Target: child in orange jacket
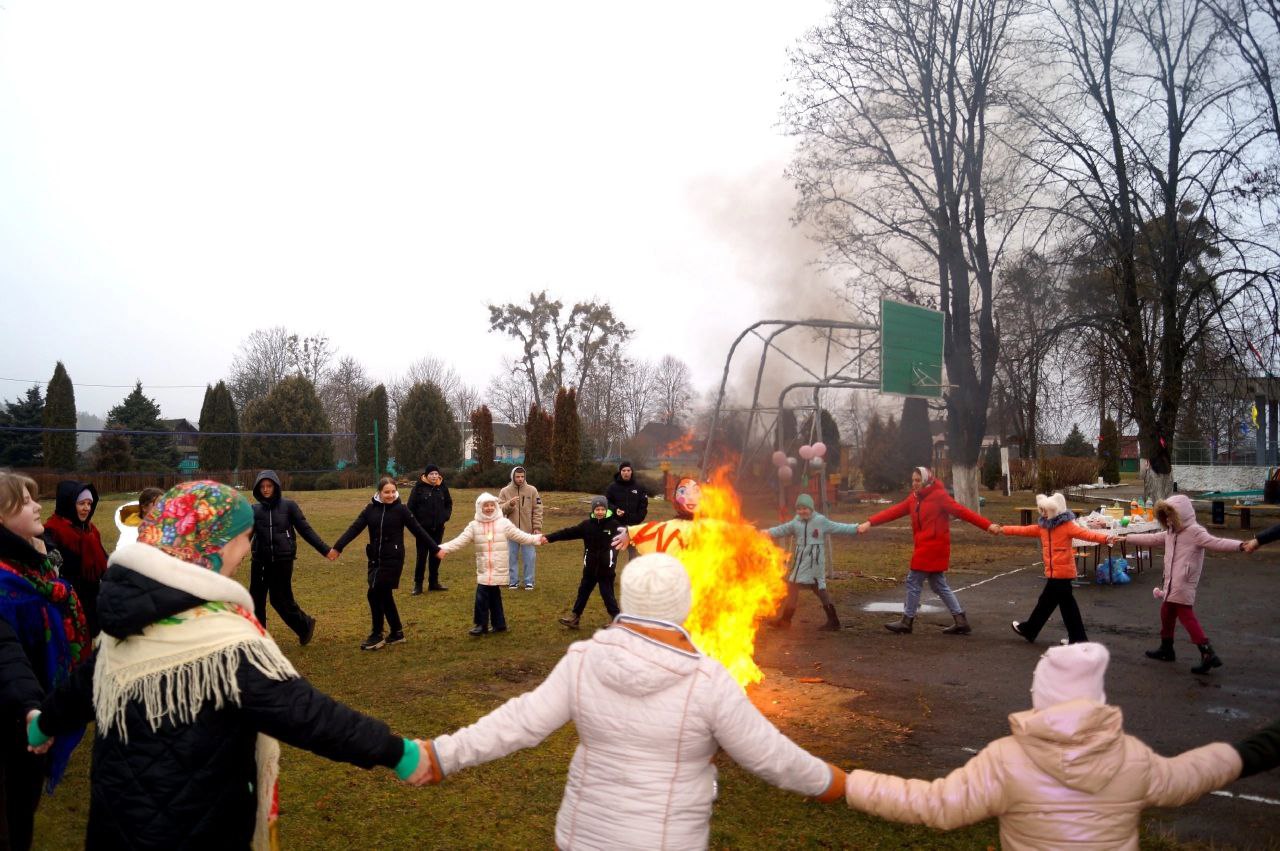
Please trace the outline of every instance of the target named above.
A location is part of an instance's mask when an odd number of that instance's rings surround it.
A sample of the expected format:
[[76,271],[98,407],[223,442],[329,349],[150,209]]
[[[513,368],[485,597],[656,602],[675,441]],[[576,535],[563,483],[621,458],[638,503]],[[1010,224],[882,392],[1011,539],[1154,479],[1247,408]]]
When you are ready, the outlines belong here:
[[1067,508],[1065,498],[1061,493],[1036,496],[1040,517],[1036,525],[998,527],[1001,533],[1011,536],[1040,537],[1046,582],[1032,613],[1026,621],[1011,621],[1013,631],[1029,642],[1033,642],[1055,609],[1060,609],[1070,644],[1088,641],[1078,605],[1074,599],[1072,585],[1076,572],[1072,541],[1078,539],[1104,544],[1111,544],[1115,538],[1104,533],[1084,528],[1073,522],[1076,516]]

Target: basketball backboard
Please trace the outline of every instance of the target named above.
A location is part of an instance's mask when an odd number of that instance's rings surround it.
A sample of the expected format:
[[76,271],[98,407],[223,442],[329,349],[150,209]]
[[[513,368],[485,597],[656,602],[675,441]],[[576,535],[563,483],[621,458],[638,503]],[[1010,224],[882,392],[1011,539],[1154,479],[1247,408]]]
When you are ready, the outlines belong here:
[[942,379],[943,365],[944,317],[943,313],[914,305],[881,299],[881,365],[880,388],[882,393],[940,399],[944,385]]

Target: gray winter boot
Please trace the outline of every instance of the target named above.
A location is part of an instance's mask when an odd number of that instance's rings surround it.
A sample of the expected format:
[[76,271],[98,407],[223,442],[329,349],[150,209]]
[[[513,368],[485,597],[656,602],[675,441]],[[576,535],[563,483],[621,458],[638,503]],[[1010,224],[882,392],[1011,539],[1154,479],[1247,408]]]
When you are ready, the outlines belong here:
[[908,617],[904,615],[899,621],[885,624],[885,628],[892,632],[899,634],[908,634],[912,633],[913,627],[914,617]]
[[964,612],[953,614],[955,624],[942,630],[944,634],[953,635],[969,635],[972,631]]

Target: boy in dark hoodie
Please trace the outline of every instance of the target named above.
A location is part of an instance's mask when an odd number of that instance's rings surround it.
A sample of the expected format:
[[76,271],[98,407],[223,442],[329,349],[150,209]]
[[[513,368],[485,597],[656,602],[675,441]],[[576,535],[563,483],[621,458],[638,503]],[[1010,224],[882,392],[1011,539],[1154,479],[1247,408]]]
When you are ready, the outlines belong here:
[[583,573],[571,616],[558,618],[560,623],[572,629],[580,628],[580,620],[593,589],[598,585],[601,597],[611,620],[621,612],[615,595],[616,551],[611,543],[623,525],[608,508],[608,500],[602,496],[594,496],[591,501],[591,516],[574,526],[543,536],[542,543],[551,543],[568,540],[582,540],[584,545]]
[[271,604],[289,628],[295,632],[301,645],[307,645],[313,636],[316,620],[304,612],[296,601],[292,587],[292,575],[297,554],[296,537],[300,536],[323,556],[327,556],[331,549],[312,528],[297,503],[285,498],[279,478],[272,470],[263,470],[256,478],[253,490],[256,503],[253,507],[253,524],[250,593],[253,600],[255,617],[265,628],[267,621],[266,603],[269,595]]
[[108,558],[97,529],[91,522],[99,501],[98,493],[93,484],[65,479],[57,485],[54,514],[44,523],[46,543],[59,552],[62,562],[59,575],[71,582],[81,602],[91,636],[96,636],[99,632],[97,600],[102,577],[106,570]]
[[[607,488],[605,493],[610,511],[623,523],[628,526],[641,524],[645,521],[647,514],[648,495],[644,487],[635,478],[634,468],[630,461],[622,460],[613,481]],[[627,546],[628,560],[637,556],[637,552],[634,546]]]
[[[433,464],[428,464],[411,491],[407,506],[430,536],[437,542],[444,540],[445,525],[452,516],[452,499],[439,468]],[[419,545],[416,549],[413,596],[423,594],[424,568],[429,565],[428,591],[444,591],[448,589],[439,582],[440,559],[426,548]]]

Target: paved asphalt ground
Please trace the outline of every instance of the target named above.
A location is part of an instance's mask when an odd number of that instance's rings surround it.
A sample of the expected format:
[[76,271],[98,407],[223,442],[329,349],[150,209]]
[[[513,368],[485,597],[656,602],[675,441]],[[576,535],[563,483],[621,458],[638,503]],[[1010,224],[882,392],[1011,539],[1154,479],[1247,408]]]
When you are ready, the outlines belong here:
[[[943,775],[966,761],[989,740],[1008,734],[1007,714],[1029,708],[1031,675],[1041,652],[1066,634],[1056,613],[1034,646],[1012,634],[1008,622],[1027,617],[1043,584],[1042,567],[1012,560],[986,573],[953,571],[948,575],[976,631],[966,638],[940,634],[951,619],[926,587],[925,601],[940,608],[917,618],[913,635],[897,636],[882,627],[893,615],[865,610],[878,604],[901,605],[902,585],[867,594],[847,594],[836,601],[846,628],[835,634],[814,632],[823,619],[815,598],[803,596],[794,629],[767,637],[761,649],[761,664],[794,679],[819,672],[823,679],[857,697],[844,705],[883,724],[864,724],[865,736],[849,735],[850,765],[929,779]],[[1142,652],[1158,646],[1158,605],[1150,590],[1160,582],[1160,560],[1126,586],[1083,585],[1076,589],[1090,639],[1105,644],[1112,653],[1106,688],[1109,701],[1124,709],[1126,730],[1167,756],[1210,741],[1234,741],[1280,717],[1280,546],[1252,555],[1208,556],[1196,603],[1197,615],[1225,665],[1202,677],[1189,673],[1199,654],[1179,625],[1176,641],[1177,662],[1149,661]],[[1150,810],[1147,816],[1177,840],[1233,848],[1280,848],[1280,769],[1233,784],[1227,791],[1178,810]],[[872,729],[904,731],[895,737]]]

